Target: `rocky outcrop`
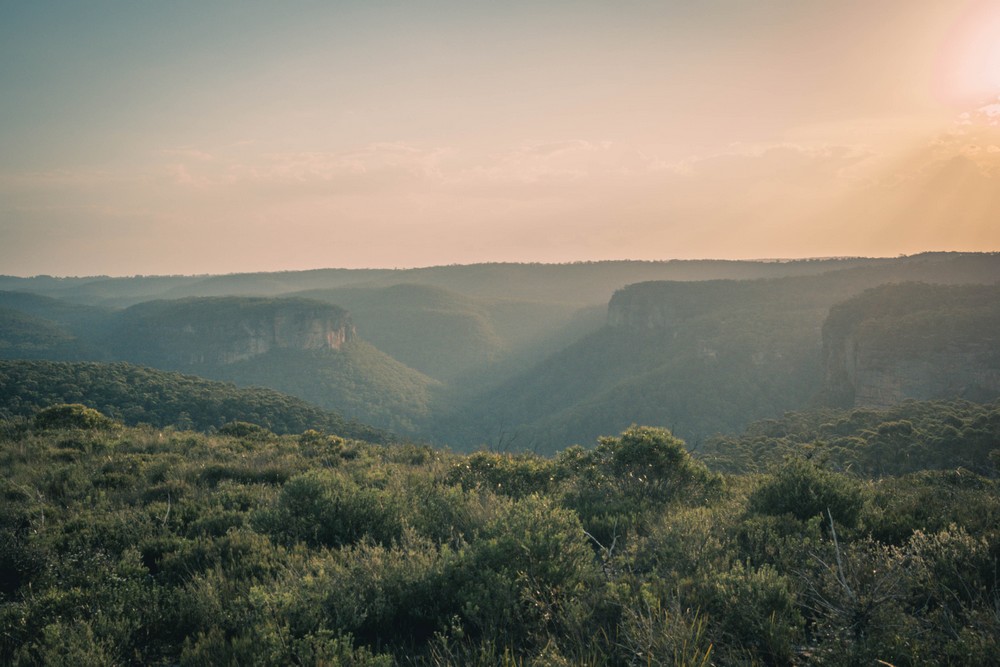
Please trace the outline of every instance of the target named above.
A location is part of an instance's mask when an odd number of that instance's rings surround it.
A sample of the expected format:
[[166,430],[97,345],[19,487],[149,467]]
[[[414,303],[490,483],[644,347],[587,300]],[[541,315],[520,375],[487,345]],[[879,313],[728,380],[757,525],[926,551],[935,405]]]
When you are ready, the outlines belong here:
[[630,285],[615,292],[608,305],[608,323],[610,327],[637,330],[656,330],[671,329],[698,316],[730,307],[744,297],[755,285],[749,282],[719,280],[694,283],[688,282],[652,281]]
[[152,365],[180,368],[229,364],[250,359],[276,349],[321,350],[337,350],[356,335],[347,310],[320,302],[302,299],[233,298],[199,298],[144,303],[124,311],[115,335],[118,356]]
[[958,345],[938,351],[925,350],[923,354],[883,361],[891,352],[872,340],[855,340],[850,343],[851,354],[845,356],[847,363],[844,375],[848,383],[847,394],[853,396],[851,402],[854,406],[882,408],[897,404],[907,399],[925,400],[958,397],[974,400],[988,400],[1000,394],[1000,368],[995,367],[994,349],[987,345]]
[[908,399],[922,400],[960,397],[972,400],[989,400],[1000,395],[1000,289],[996,286],[944,286],[911,283],[884,286],[870,290],[833,308],[824,326],[823,336],[827,400],[836,406],[887,407]]

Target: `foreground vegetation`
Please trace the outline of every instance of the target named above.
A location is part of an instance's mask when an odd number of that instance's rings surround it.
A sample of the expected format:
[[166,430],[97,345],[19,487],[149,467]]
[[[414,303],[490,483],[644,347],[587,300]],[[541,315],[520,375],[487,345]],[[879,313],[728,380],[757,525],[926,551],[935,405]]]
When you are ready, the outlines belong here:
[[715,664],[992,664],[1000,653],[1000,524],[1000,494],[994,469],[920,471],[897,477],[858,477],[798,456],[775,463],[766,473],[722,475],[689,456],[681,442],[663,430],[635,426],[588,449],[572,447],[552,458],[482,452],[463,456],[416,445],[378,445],[310,431],[281,437],[253,424],[234,422],[209,435],[180,430],[125,427],[84,406],[54,406],[31,419],[9,418],[0,432],[0,664],[287,664],[402,665]]

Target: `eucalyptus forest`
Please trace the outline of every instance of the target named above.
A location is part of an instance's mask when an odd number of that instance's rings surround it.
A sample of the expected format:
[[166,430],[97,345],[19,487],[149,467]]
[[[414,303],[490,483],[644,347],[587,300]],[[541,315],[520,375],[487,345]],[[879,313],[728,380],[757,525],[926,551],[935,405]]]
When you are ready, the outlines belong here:
[[989,665],[1000,651],[1000,254],[928,253],[906,257],[757,262],[602,262],[559,265],[492,264],[414,269],[116,278],[0,278],[0,663],[16,665]]

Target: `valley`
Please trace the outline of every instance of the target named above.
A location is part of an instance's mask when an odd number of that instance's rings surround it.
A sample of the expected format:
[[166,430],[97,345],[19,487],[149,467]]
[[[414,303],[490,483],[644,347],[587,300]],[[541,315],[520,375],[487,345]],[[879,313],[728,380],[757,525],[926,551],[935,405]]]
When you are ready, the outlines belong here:
[[470,266],[404,271],[334,271],[186,278],[0,280],[0,629],[0,663],[23,664],[207,664],[495,665],[518,664],[866,664],[872,660],[989,661],[999,648],[995,613],[1000,405],[1000,254],[930,253],[896,259]]
[[[811,407],[857,405],[885,407],[907,398],[967,398],[986,401],[998,395],[995,323],[996,288],[975,289],[961,285],[994,285],[1000,278],[1000,258],[991,254],[931,253],[893,259],[839,259],[778,262],[605,262],[562,265],[475,265],[392,271],[336,270],[222,276],[100,279],[0,278],[0,357],[130,363],[280,391],[405,438],[464,451],[481,448],[552,453],[640,423],[666,426],[694,447],[714,435],[738,433],[751,422]],[[844,323],[845,313],[858,311],[868,299],[880,325],[912,332],[906,340],[927,339],[888,375],[865,360],[884,358],[871,322]],[[901,334],[892,329],[879,334],[894,345]],[[844,336],[850,337],[851,358],[846,358]],[[862,333],[835,333],[850,326]],[[958,350],[942,358],[941,348]]]

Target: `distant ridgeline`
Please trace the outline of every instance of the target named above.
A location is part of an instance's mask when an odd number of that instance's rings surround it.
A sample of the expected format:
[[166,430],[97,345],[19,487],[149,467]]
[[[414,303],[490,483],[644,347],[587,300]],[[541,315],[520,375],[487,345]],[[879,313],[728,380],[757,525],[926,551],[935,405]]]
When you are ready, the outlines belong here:
[[239,388],[232,384],[122,363],[55,362],[43,361],[0,361],[0,418],[32,415],[41,409],[61,403],[82,403],[129,425],[144,423],[159,427],[174,426],[187,429],[204,430],[236,421],[255,423],[279,434],[297,434],[312,429],[345,437],[377,442],[387,441],[387,434],[376,429],[344,419],[335,413],[321,409],[300,399],[265,388]]
[[967,285],[955,286],[909,283],[880,286],[833,307],[822,329],[826,378],[825,392],[830,403],[841,406],[887,407],[908,399],[932,399],[959,397],[977,401],[990,400],[1000,396],[1000,285]]

